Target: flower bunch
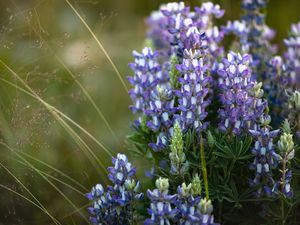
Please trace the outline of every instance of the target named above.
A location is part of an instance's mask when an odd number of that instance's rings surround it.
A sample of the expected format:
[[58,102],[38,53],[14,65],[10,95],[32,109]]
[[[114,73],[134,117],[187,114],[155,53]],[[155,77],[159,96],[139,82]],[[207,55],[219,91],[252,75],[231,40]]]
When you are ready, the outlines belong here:
[[173,195],[169,195],[169,183],[168,179],[160,178],[156,180],[156,186],[157,188],[152,191],[148,189],[148,196],[151,201],[151,206],[148,212],[152,216],[144,222],[146,225],[155,224],[170,224],[173,222],[177,221],[176,224],[185,225],[191,224],[210,225],[219,225],[216,223],[214,223],[214,218],[211,214],[213,210],[213,207],[210,200],[205,199],[201,199],[200,195],[201,193],[201,185],[199,186],[200,181],[198,176],[195,176],[193,182],[188,185],[184,183],[177,187],[177,193]]
[[251,69],[248,67],[251,59],[248,54],[241,55],[238,53],[230,52],[222,61],[219,65],[218,73],[219,75],[219,87],[221,91],[220,99],[223,107],[219,111],[219,116],[221,120],[218,127],[223,131],[233,132],[235,134],[239,134],[243,131],[253,128],[258,118],[262,115],[265,104],[261,99],[261,93],[256,91],[257,85],[251,79]]
[[143,194],[138,192],[140,186],[139,181],[135,180],[134,177],[136,170],[128,160],[125,154],[118,154],[117,157],[112,159],[113,167],[108,167],[109,174],[108,175],[109,180],[115,185],[111,186],[108,186],[106,192],[102,185],[98,184],[93,187],[91,192],[87,194],[87,198],[92,201],[93,206],[88,209],[92,215],[91,219],[90,219],[93,224],[129,224],[133,223],[134,215],[134,200],[140,200],[143,196]]
[[223,53],[223,48],[218,45],[223,40],[223,32],[218,27],[213,25],[213,18],[220,18],[223,16],[224,12],[219,5],[215,5],[210,2],[203,3],[201,7],[195,7],[193,12],[192,10],[182,2],[177,3],[173,3],[168,3],[161,6],[159,11],[153,13],[147,21],[149,26],[148,36],[153,42],[155,47],[163,51],[165,55],[169,56],[175,54],[180,60],[183,56],[184,49],[188,49],[193,48],[189,33],[194,29],[197,28],[198,32],[206,34],[205,39],[206,37],[207,46],[211,54],[216,57]]
[[[132,100],[131,110],[137,116],[133,124],[133,132],[129,137],[131,142],[130,148],[149,172],[145,182],[146,198],[144,203],[138,210],[133,203],[135,199],[142,196],[138,191],[139,183],[134,178],[135,170],[124,155],[118,155],[113,161],[114,167],[109,168],[109,178],[114,185],[104,189],[102,185],[96,185],[88,196],[95,202],[91,209],[95,223],[127,224],[133,222],[134,212],[140,216],[138,222],[146,224],[199,224],[203,225],[216,224],[282,224],[295,225],[300,207],[295,203],[300,202],[299,163],[300,157],[296,150],[300,140],[300,93],[296,90],[299,86],[299,49],[300,25],[295,23],[289,36],[284,42],[287,48],[284,55],[275,55],[276,49],[271,43],[275,33],[267,26],[264,12],[268,2],[262,0],[243,0],[242,7],[244,12],[240,20],[229,22],[220,26],[215,23],[215,19],[221,18],[225,12],[219,5],[208,2],[193,8],[181,2],[168,3],[163,5],[147,19],[148,29],[147,40],[148,46],[140,52],[133,51],[134,62],[129,64],[134,75],[127,77],[133,88],[128,92]],[[231,34],[238,37],[239,42],[229,37],[230,46],[225,46],[223,42],[224,35]],[[292,125],[285,120],[284,127],[279,126],[286,117]]]
[[264,195],[270,196],[274,194],[273,188],[275,184],[275,182],[272,176],[272,170],[277,167],[279,158],[275,151],[275,146],[274,148],[273,140],[278,134],[280,130],[270,131],[269,123],[271,119],[269,115],[261,116],[261,126],[259,130],[249,130],[250,134],[255,138],[255,142],[254,147],[252,150],[252,154],[254,154],[255,158],[253,162],[250,167],[256,171],[254,180],[251,183],[251,184],[259,187],[256,193],[258,197]]

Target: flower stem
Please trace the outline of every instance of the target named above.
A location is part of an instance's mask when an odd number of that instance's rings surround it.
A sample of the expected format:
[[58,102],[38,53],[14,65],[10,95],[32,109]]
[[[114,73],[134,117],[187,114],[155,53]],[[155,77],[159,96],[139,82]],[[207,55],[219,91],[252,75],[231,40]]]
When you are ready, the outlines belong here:
[[[282,179],[281,190],[283,194],[284,192],[285,185],[286,175],[286,155],[287,155],[285,152],[284,156],[282,164],[283,164],[282,173]],[[285,216],[284,201],[285,200],[281,199],[281,209],[282,225],[286,224],[285,223]]]
[[209,192],[208,183],[207,172],[205,156],[204,148],[203,143],[203,139],[201,133],[200,135],[200,154],[201,162],[202,174],[204,182],[205,191],[206,199],[209,199]]

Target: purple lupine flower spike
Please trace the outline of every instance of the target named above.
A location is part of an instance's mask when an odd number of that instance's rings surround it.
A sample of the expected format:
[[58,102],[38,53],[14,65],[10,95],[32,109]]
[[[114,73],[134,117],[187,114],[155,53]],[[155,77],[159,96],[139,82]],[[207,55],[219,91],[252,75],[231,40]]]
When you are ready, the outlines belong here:
[[244,130],[249,128],[249,122],[251,122],[253,115],[253,111],[250,109],[253,108],[253,98],[249,94],[254,85],[254,84],[250,79],[251,75],[251,71],[249,67],[250,60],[250,56],[246,54],[241,55],[239,53],[229,52],[226,59],[225,57],[222,62],[219,66],[218,72],[219,76],[219,87],[221,91],[220,99],[223,107],[219,111],[219,116],[221,120],[219,124],[219,128],[223,131],[229,131],[235,134],[240,134]]
[[179,213],[177,217],[179,222],[179,224],[183,225],[188,224],[201,224],[202,216],[199,210],[198,209],[198,205],[200,202],[200,196],[193,196],[191,193],[192,184],[187,185],[184,183],[180,186],[178,186],[177,190],[177,194],[176,205]]
[[172,207],[173,202],[175,201],[176,195],[170,195],[169,192],[169,184],[168,179],[160,178],[156,180],[156,187],[153,191],[149,190],[147,192],[148,198],[151,200],[150,207],[148,210],[149,215],[150,214],[151,218],[145,220],[144,224],[146,225],[167,224],[171,224],[172,221],[175,217],[177,213],[176,209]]
[[289,80],[290,78],[289,84],[292,88],[294,90],[298,88],[299,88],[300,80],[300,22],[296,24],[292,24],[290,33],[288,38],[284,40],[284,42],[287,48],[287,50],[284,54],[284,55],[286,59],[286,68],[289,75]]
[[93,201],[93,206],[88,208],[89,212],[92,214],[91,221],[94,224],[106,225],[109,224],[127,224],[132,222],[134,210],[133,202],[137,199],[141,199],[144,195],[142,193],[138,193],[139,186],[139,181],[136,181],[134,178],[136,170],[128,160],[125,154],[118,154],[117,157],[112,159],[114,166],[108,168],[109,173],[108,177],[114,185],[112,186],[108,186],[106,191],[101,184],[98,184],[94,187],[93,187],[91,192],[86,195],[89,200]]
[[185,50],[183,62],[177,68],[184,76],[178,80],[181,85],[181,90],[176,92],[179,102],[180,120],[183,130],[190,128],[192,128],[198,131],[205,129],[208,124],[204,121],[207,115],[206,107],[209,105],[210,101],[206,99],[206,97],[209,91],[208,87],[211,81],[211,77],[207,76],[206,73],[207,68],[204,64],[202,56],[200,50],[196,49],[191,49],[189,50]]
[[201,199],[201,183],[199,178],[196,174],[191,184],[187,185],[184,183],[180,186],[177,187],[177,191],[176,206],[178,210],[177,218],[178,224],[183,225],[197,224],[202,225],[219,225],[216,223],[214,223],[214,218],[212,214],[213,208],[211,201],[205,199]]
[[276,46],[271,45],[270,42],[275,36],[275,32],[265,24],[265,15],[263,11],[267,4],[265,0],[243,0],[242,7],[245,11],[245,15],[241,18],[246,24],[248,28],[247,38],[246,36],[247,41],[243,47],[245,51],[247,51],[252,54],[253,59],[254,63],[253,67],[255,73],[259,73],[261,71],[256,71],[257,66],[254,65],[262,66],[264,63],[269,61],[271,57],[276,51]]
[[130,64],[129,63],[130,68],[134,71],[134,77],[128,77],[129,82],[133,85],[133,89],[129,90],[129,94],[134,104],[130,107],[133,113],[144,113],[145,109],[149,108],[149,99],[151,91],[158,84],[160,80],[162,75],[160,63],[159,65],[158,60],[158,53],[151,50],[151,48],[144,48],[140,54],[134,50],[133,55],[135,58],[135,62]]
[[210,2],[205,2],[203,3],[202,3],[201,7],[195,7],[195,21],[194,23],[199,30],[201,32],[205,33],[207,44],[207,45],[209,52],[212,56],[208,62],[213,71],[212,71],[214,74],[216,68],[216,64],[217,58],[223,55],[224,49],[218,44],[223,40],[224,36],[224,31],[219,29],[219,27],[214,25],[213,17],[218,18],[218,19],[222,17],[224,13],[224,9],[223,11],[218,4],[214,4]]
[[151,90],[150,95],[149,106],[150,107],[145,110],[145,114],[152,120],[147,121],[147,125],[152,131],[157,132],[160,128],[162,126],[168,129],[172,126],[172,114],[175,112],[173,95],[172,90],[165,87],[165,88],[158,86],[155,89]]
[[273,143],[273,139],[276,138],[280,130],[275,130],[271,131],[268,125],[271,119],[269,115],[266,115],[261,118],[262,127],[255,130],[249,130],[250,135],[255,138],[255,143],[251,153],[255,156],[254,162],[250,166],[251,169],[255,170],[255,177],[251,184],[251,185],[259,187],[256,193],[257,197],[260,197],[264,195],[268,196],[272,196],[274,191],[272,190],[275,183],[273,177],[272,170],[278,166],[279,155],[275,152],[275,148]]

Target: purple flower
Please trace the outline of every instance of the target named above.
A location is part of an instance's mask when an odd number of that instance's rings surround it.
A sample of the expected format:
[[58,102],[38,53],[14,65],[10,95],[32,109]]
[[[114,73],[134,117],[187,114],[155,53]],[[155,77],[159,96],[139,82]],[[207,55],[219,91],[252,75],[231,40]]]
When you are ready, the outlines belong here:
[[200,51],[196,49],[191,49],[189,50],[185,50],[184,55],[183,62],[176,68],[183,74],[183,78],[179,78],[179,82],[181,85],[181,90],[176,92],[178,99],[179,104],[178,108],[180,112],[180,122],[183,130],[188,130],[186,129],[192,128],[198,131],[205,129],[207,124],[204,120],[207,115],[206,107],[209,105],[210,101],[206,99],[206,97],[209,91],[209,84],[211,80],[211,77],[207,76],[206,72],[208,68],[204,64],[203,59]]
[[[250,134],[255,138],[255,143],[251,153],[255,156],[254,162],[251,164],[250,168],[256,171],[254,180],[250,183],[254,186],[258,186],[257,195],[259,197],[265,195],[272,196],[274,191],[272,189],[275,183],[272,174],[272,170],[276,168],[278,164],[279,157],[275,150],[273,143],[273,139],[278,136],[279,130],[270,131],[270,130],[267,124],[258,130],[249,130]],[[268,122],[271,120],[267,117]]]
[[175,113],[173,94],[171,89],[164,88],[159,86],[158,85],[155,89],[150,92],[149,108],[146,108],[145,113],[150,119],[146,124],[152,131],[157,132],[162,127],[169,129],[172,125],[172,118],[174,111]]
[[222,27],[223,30],[225,34],[233,34],[238,37],[239,37],[242,45],[245,45],[247,42],[246,38],[249,31],[249,29],[247,26],[245,21],[242,21],[237,20],[233,21],[228,21],[226,26]]
[[245,21],[248,28],[247,41],[246,46],[243,48],[248,50],[252,55],[254,64],[253,67],[254,76],[260,76],[257,78],[261,79],[262,73],[261,69],[265,63],[269,61],[271,57],[276,51],[276,47],[270,44],[270,40],[272,40],[276,33],[265,24],[265,15],[263,10],[266,6],[266,0],[244,0],[241,7],[245,10],[245,14],[242,18],[243,21]]
[[[220,5],[216,4],[215,6],[212,2],[205,2],[203,3],[202,3],[201,7],[195,7],[195,11],[204,18],[204,16],[213,16],[217,18],[221,18],[224,14],[225,11],[221,9]],[[210,21],[210,18],[206,18],[208,19],[201,19],[203,20],[203,24],[205,24],[205,26],[208,26]]]
[[176,205],[178,212],[176,219],[180,225],[200,224],[201,225],[219,225],[216,223],[214,223],[214,218],[212,214],[213,208],[210,200],[202,199],[201,200],[200,195],[194,195],[191,190],[192,190],[194,183],[188,185],[188,186],[184,183],[180,186],[178,186],[177,191]]
[[239,43],[237,43],[240,47],[240,51],[251,54],[253,60],[250,65],[252,70],[252,76],[256,78],[260,81],[265,79],[265,70],[266,64],[277,50],[276,46],[271,44],[270,41],[275,37],[275,31],[268,27],[265,22],[265,18],[264,9],[266,5],[266,0],[244,0],[241,6],[244,11],[245,12],[240,21],[228,22],[226,27],[223,27],[223,31],[227,34],[233,33],[235,35],[239,38]]
[[250,56],[246,54],[242,55],[232,52],[227,55],[227,58],[224,58],[222,62],[219,66],[218,72],[219,76],[219,87],[221,91],[220,99],[223,107],[219,111],[219,116],[221,120],[219,124],[219,128],[223,131],[227,131],[232,132],[235,134],[240,134],[244,130],[249,128],[251,122],[255,122],[253,116],[260,116],[255,114],[255,110],[252,110],[254,105],[254,99],[250,96],[250,92],[255,84],[250,80],[251,75],[251,71],[249,67],[250,60]]
[[149,48],[144,48],[140,54],[134,50],[133,55],[135,58],[135,62],[130,64],[129,63],[130,68],[134,71],[134,77],[128,77],[129,82],[135,87],[128,92],[133,101],[134,105],[130,107],[133,113],[144,113],[145,109],[149,107],[149,98],[151,90],[158,84],[162,76],[161,66],[158,62],[158,53],[153,51]]
[[177,196],[176,205],[179,213],[178,213],[177,217],[179,222],[178,224],[184,225],[191,224],[202,224],[202,216],[201,214],[198,206],[200,202],[200,196],[195,197],[190,193],[191,185],[190,183],[188,186],[184,183],[180,186],[178,186],[177,191]]
[[175,202],[176,195],[170,195],[168,194],[169,190],[169,184],[168,179],[160,178],[156,180],[156,186],[157,188],[152,191],[150,190],[147,191],[148,198],[151,200],[150,207],[148,210],[149,215],[150,214],[151,218],[145,220],[144,224],[146,225],[167,224],[171,224],[171,221],[175,218],[177,211],[173,206],[172,207],[174,200]]
[[219,56],[223,53],[223,49],[218,44],[223,38],[223,33],[218,27],[213,25],[213,17],[218,18],[223,16],[224,12],[219,5],[215,5],[210,2],[203,3],[201,7],[196,7],[194,12],[190,10],[190,8],[185,6],[183,2],[178,3],[174,2],[175,3],[169,3],[160,7],[160,12],[154,12],[148,20],[149,30],[148,35],[157,49],[161,50],[169,56],[176,54],[180,60],[183,56],[184,49],[194,48],[194,45],[189,36],[192,27],[196,28],[200,34],[206,34],[207,45],[211,54],[215,57]]
[[108,167],[108,171],[109,171],[108,177],[111,181],[113,183],[120,186],[124,185],[124,184],[127,179],[131,179],[135,174],[136,172],[136,168],[132,166],[132,165],[128,160],[125,154],[118,154],[116,158],[112,158],[112,163],[115,165],[112,167]]
[[290,34],[288,38],[284,40],[284,42],[287,48],[287,50],[284,54],[284,55],[286,59],[286,68],[290,78],[290,87],[294,90],[298,88],[300,83],[300,22],[297,24],[292,24]]
[[133,202],[137,199],[141,199],[144,195],[142,193],[138,193],[139,185],[139,181],[134,180],[134,176],[136,171],[127,158],[124,154],[118,154],[117,157],[112,159],[114,166],[108,168],[109,173],[108,177],[114,185],[112,186],[108,186],[106,192],[101,184],[98,184],[94,187],[93,187],[91,192],[86,195],[89,200],[93,201],[93,206],[87,209],[92,214],[91,221],[94,224],[127,224],[132,222],[134,210]]

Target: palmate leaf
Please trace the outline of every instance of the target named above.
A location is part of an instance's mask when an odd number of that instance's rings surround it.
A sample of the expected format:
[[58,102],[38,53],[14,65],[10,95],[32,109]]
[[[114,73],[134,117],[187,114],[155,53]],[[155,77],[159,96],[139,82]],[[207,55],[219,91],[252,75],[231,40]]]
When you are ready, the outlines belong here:
[[248,136],[246,136],[243,140],[239,137],[233,136],[235,137],[230,137],[225,139],[221,139],[220,138],[221,142],[216,139],[216,143],[215,144],[218,150],[214,151],[213,154],[220,157],[228,159],[236,160],[246,160],[252,158],[252,156],[250,150],[249,151],[252,142],[252,138]]

